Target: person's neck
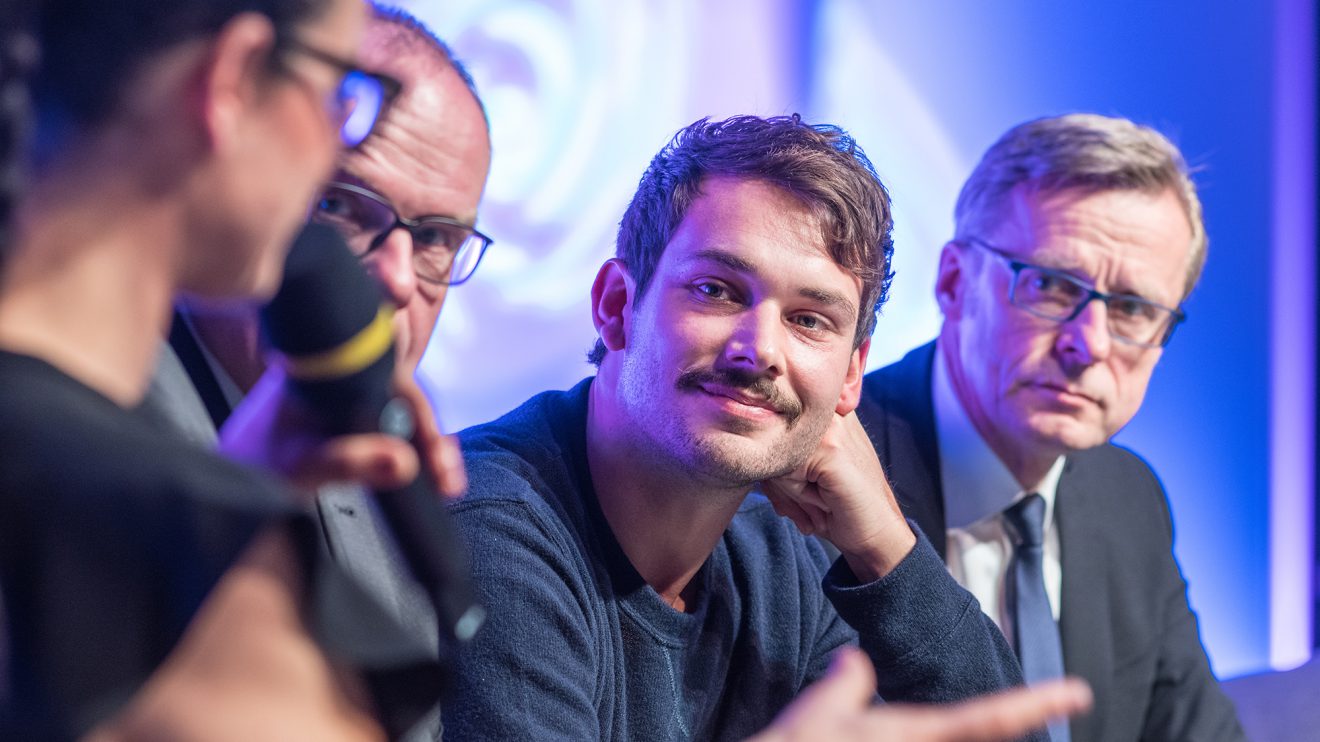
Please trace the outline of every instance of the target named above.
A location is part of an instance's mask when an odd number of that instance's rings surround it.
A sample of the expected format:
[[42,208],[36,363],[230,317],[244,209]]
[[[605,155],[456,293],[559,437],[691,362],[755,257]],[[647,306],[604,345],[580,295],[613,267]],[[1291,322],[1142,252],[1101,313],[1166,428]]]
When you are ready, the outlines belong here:
[[1000,460],[1008,471],[1025,491],[1033,491],[1038,487],[1063,451],[1055,450],[1042,450],[1030,447],[1027,442],[1012,440],[998,434],[987,421],[987,417],[976,403],[976,399],[961,363],[957,362],[958,348],[956,333],[948,331],[946,323],[946,330],[941,336],[935,363],[944,363],[953,392],[964,413],[982,439]]
[[674,608],[683,612],[694,596],[691,590],[692,579],[713,551],[750,488],[702,481],[700,477],[663,464],[665,453],[644,449],[617,415],[617,401],[613,396],[617,387],[611,388],[598,377],[590,389],[587,424],[587,453],[591,477],[602,512],[620,546],[642,578]]
[[992,442],[991,447],[1025,492],[1034,492],[1038,490],[1042,482],[1061,454],[1057,453],[1030,455],[1006,446],[997,446]]
[[188,319],[202,343],[243,393],[248,393],[255,385],[267,368],[260,338],[259,323],[255,309],[243,308],[227,311],[194,308],[188,311]]
[[6,254],[0,290],[0,347],[43,359],[124,407],[136,405],[144,395],[168,318],[176,280],[176,251],[180,238],[178,211],[165,203],[135,201],[125,191],[67,177],[35,187],[18,215],[16,239]]

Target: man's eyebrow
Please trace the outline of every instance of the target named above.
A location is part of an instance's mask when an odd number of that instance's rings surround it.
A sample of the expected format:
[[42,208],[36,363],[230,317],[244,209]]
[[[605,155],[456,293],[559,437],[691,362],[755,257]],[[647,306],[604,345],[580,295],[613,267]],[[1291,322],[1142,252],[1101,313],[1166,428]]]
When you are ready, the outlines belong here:
[[346,183],[359,186],[375,192],[376,190],[372,185],[361,178],[352,174],[345,170],[340,169],[335,172],[328,181],[333,182],[337,182]]
[[[756,275],[760,272],[756,266],[740,257],[718,249],[706,248],[691,255],[691,261],[709,260],[724,266],[734,271]],[[805,287],[799,290],[799,295],[803,297],[827,306],[840,308],[848,314],[849,318],[857,318],[858,311],[854,304],[842,294],[828,290],[810,287]]]
[[718,263],[730,269],[738,272],[755,274],[759,273],[756,266],[740,257],[718,249],[706,248],[695,253],[690,257],[691,262],[706,260]]
[[845,311],[851,319],[858,316],[856,308],[851,301],[841,294],[834,292],[815,288],[805,287],[800,290],[799,294],[804,297],[828,306],[838,307]]
[[[1106,292],[1111,295],[1135,298],[1164,306],[1163,300],[1154,297],[1160,294],[1157,286],[1140,281],[1141,285],[1132,283],[1122,282],[1115,286],[1108,286]],[[1036,263],[1018,258],[1014,259],[1030,267],[1041,268],[1068,276],[1094,289],[1096,288],[1096,283],[1092,277],[1085,275],[1082,269],[1070,266],[1066,267],[1053,261],[1040,263]]]

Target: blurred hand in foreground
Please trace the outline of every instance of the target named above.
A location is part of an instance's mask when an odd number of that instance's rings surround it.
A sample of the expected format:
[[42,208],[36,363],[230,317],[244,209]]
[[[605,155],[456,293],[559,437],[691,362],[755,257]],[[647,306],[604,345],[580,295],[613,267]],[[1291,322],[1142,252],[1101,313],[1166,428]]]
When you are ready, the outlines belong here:
[[875,677],[873,667],[863,652],[847,646],[836,654],[827,676],[804,691],[766,730],[747,742],[789,742],[867,740],[878,742],[996,742],[1015,739],[1053,719],[1078,714],[1091,707],[1090,689],[1080,680],[1068,679],[1028,688],[1012,690],[957,704],[935,706],[871,705],[875,696]]

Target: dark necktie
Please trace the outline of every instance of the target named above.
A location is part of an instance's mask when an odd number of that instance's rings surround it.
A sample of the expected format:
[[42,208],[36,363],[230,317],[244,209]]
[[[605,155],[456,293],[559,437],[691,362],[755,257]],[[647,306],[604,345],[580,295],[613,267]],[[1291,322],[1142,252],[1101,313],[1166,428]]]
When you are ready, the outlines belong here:
[[[1045,500],[1035,493],[1026,496],[1004,511],[1006,529],[1015,547],[1007,578],[1007,599],[1012,608],[1016,648],[1026,682],[1030,684],[1062,677],[1064,668],[1058,628],[1053,618],[1044,580],[1043,559]],[[1051,742],[1068,742],[1070,738],[1066,722],[1057,722],[1049,726]]]

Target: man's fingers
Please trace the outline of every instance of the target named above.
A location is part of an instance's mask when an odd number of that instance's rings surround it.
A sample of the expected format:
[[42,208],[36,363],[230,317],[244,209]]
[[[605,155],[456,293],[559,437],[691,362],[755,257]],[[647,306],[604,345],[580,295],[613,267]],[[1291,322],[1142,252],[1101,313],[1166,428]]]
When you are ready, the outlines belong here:
[[966,703],[951,710],[947,717],[952,739],[970,742],[1011,738],[1043,726],[1052,719],[1075,715],[1089,708],[1092,701],[1091,689],[1083,682],[1076,679],[1066,679],[1030,688],[1013,690],[991,697]]
[[404,399],[410,406],[414,422],[415,443],[422,456],[423,462],[442,497],[457,498],[466,491],[467,480],[458,443],[453,437],[443,435],[439,426],[438,418],[426,395],[411,373],[398,368],[394,381],[396,395]]
[[1090,688],[1078,679],[1064,679],[1029,688],[1017,689],[952,706],[930,715],[923,720],[926,733],[914,733],[912,738],[936,740],[940,742],[991,742],[1017,738],[1031,730],[1044,727],[1051,720],[1075,715],[1088,709],[1093,701]]
[[437,459],[433,464],[436,470],[438,488],[442,496],[451,499],[461,497],[467,490],[467,479],[459,442],[456,436],[441,436],[438,442],[436,453]]
[[903,740],[910,742],[1006,742],[1043,726],[1052,719],[1073,715],[1090,708],[1091,690],[1082,682],[1071,678],[1026,689],[1018,689],[949,706],[884,705],[871,707],[876,688],[874,669],[864,654],[854,646],[839,649],[826,676],[803,692],[756,740],[760,742],[837,742],[844,740]]
[[813,521],[799,505],[788,496],[767,494],[767,497],[778,514],[791,520],[801,533],[805,535],[811,535],[814,531]]
[[810,517],[813,526],[814,532],[822,535],[828,538],[829,524],[828,517],[830,516],[826,510],[811,501],[800,503],[803,511]]
[[356,481],[373,490],[383,490],[399,488],[411,482],[417,477],[419,466],[418,458],[411,445],[395,437],[382,434],[363,434],[335,438],[307,450],[301,461],[297,464],[292,478],[296,484],[310,490],[329,482]]

